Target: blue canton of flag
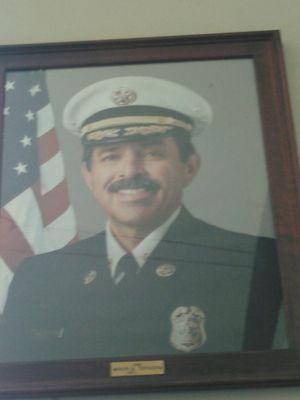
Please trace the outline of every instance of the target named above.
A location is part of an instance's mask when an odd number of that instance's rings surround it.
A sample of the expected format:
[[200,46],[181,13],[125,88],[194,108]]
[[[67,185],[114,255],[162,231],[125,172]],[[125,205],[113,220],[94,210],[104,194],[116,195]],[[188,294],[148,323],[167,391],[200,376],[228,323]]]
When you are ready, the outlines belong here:
[[37,127],[36,112],[40,109],[46,106],[48,102],[43,71],[34,72],[10,73],[6,82],[6,89],[4,115],[4,148],[2,170],[1,207],[36,182],[39,176],[39,167],[37,147]]

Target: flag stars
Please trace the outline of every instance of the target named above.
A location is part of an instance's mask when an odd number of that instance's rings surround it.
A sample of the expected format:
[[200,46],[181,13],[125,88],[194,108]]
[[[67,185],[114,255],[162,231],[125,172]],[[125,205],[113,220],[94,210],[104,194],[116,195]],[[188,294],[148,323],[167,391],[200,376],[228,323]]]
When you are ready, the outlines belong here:
[[32,142],[32,138],[31,138],[26,135],[24,135],[22,139],[21,138],[20,142],[23,146],[24,148],[28,146],[31,146]]
[[27,110],[29,111],[25,114],[25,118],[26,117],[28,122],[31,121],[35,120],[34,119],[34,114],[31,110]]
[[4,115],[7,116],[10,114],[10,107],[4,107],[3,112]]
[[15,170],[16,170],[18,176],[22,174],[26,174],[28,172],[27,169],[27,164],[22,164],[24,163],[19,162],[16,167],[12,168]]
[[41,92],[41,88],[39,84],[35,84],[37,85],[32,86],[29,90],[31,96],[34,97],[37,93]]
[[15,81],[8,80],[5,85],[5,91],[7,92],[11,90],[14,90],[15,88]]

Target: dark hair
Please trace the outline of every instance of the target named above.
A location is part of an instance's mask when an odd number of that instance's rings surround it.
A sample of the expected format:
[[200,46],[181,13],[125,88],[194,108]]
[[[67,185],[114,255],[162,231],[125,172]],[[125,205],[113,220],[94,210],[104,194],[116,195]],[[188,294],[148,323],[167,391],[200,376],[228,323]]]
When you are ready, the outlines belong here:
[[[196,152],[194,146],[190,140],[190,138],[188,135],[184,135],[181,133],[173,133],[171,136],[174,138],[177,145],[181,161],[184,163],[188,160],[191,155]],[[83,145],[83,152],[82,161],[85,162],[88,170],[91,170],[91,162],[93,150],[97,147],[101,145],[98,144],[87,144]]]
[[181,161],[184,163],[188,161],[189,157],[196,152],[195,148],[193,144],[190,139],[190,136],[186,134],[185,135],[181,134],[177,134],[175,133],[171,136],[173,136],[177,145]]

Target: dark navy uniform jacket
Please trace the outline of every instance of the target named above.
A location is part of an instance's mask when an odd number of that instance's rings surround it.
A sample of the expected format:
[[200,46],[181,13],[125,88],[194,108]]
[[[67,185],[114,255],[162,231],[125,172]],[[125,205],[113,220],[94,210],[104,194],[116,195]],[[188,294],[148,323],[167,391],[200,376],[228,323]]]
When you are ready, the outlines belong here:
[[[112,280],[107,262],[104,232],[60,250],[28,259],[21,264],[11,285],[7,302],[0,326],[0,361],[39,360],[161,354],[185,354],[175,348],[170,341],[172,326],[170,319],[172,312],[179,307],[196,307],[204,313],[206,340],[195,352],[216,352],[271,348],[280,301],[280,286],[274,240],[230,232],[210,225],[195,218],[184,209],[150,256],[134,281],[123,285],[121,281],[117,286]],[[172,265],[177,270],[169,276],[159,276],[158,267],[165,264]]]

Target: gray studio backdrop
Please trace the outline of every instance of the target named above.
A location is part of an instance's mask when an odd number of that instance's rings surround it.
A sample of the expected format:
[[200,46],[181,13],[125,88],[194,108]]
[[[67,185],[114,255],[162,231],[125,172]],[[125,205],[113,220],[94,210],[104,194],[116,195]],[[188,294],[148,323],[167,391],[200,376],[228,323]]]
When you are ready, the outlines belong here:
[[87,190],[80,173],[81,146],[78,138],[63,129],[62,122],[62,111],[69,98],[84,87],[100,80],[114,77],[130,75],[151,76],[169,80],[182,84],[199,93],[209,101],[213,109],[214,119],[209,129],[194,141],[201,157],[201,166],[198,176],[186,191],[184,202],[189,210],[196,216],[212,224],[235,231],[270,237],[274,236],[261,126],[254,68],[251,60],[236,60],[166,63],[106,67],[47,70],[47,77],[50,99],[53,106],[56,127],[60,146],[63,152],[70,196],[75,210],[81,239],[104,229],[105,217]]

